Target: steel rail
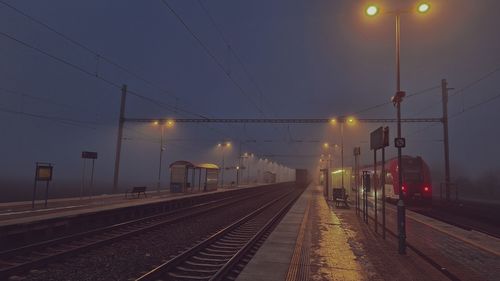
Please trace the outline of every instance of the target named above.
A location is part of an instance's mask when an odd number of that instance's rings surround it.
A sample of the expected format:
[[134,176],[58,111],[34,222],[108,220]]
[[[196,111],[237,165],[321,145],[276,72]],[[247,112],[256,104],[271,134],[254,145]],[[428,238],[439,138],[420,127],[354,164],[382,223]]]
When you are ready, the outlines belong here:
[[[49,263],[103,245],[108,245],[113,242],[146,232],[166,225],[229,206],[253,198],[268,194],[269,190],[265,189],[253,194],[244,193],[226,198],[220,199],[194,205],[189,207],[173,210],[168,212],[92,230],[46,241],[28,245],[22,247],[0,252],[0,269],[0,279],[5,279],[12,275],[24,272],[29,269]],[[24,262],[12,262],[8,258],[22,259]],[[276,190],[272,192],[280,192],[281,187]],[[64,248],[58,250],[54,247]],[[45,250],[45,252],[38,252],[41,250]]]
[[[185,251],[136,279],[138,281],[156,280],[170,273],[179,266],[186,262],[191,258],[218,242],[227,237],[232,233],[265,211],[279,201],[298,192],[292,191],[277,198],[228,226],[222,229],[216,233]],[[211,270],[214,274],[209,277],[196,277],[200,280],[222,280],[231,270],[263,236],[264,234],[272,228],[293,204],[301,192],[290,200],[270,219],[262,227],[249,237],[245,238],[249,240],[244,244],[239,246],[239,249],[227,260],[221,265],[216,265],[212,267],[219,267],[215,270]],[[201,270],[192,269],[192,274],[196,274],[197,270],[207,274],[211,272]],[[176,279],[189,279],[191,276],[183,276]]]
[[[450,280],[455,281],[462,281],[459,277],[451,272],[444,266],[443,266],[420,250],[411,243],[407,242],[406,246],[414,252],[425,261],[444,275]],[[393,237],[397,239],[398,238],[398,234],[386,227],[386,231]],[[375,218],[368,213],[368,218],[374,222],[375,223]],[[379,226],[382,226],[380,222],[376,222]]]

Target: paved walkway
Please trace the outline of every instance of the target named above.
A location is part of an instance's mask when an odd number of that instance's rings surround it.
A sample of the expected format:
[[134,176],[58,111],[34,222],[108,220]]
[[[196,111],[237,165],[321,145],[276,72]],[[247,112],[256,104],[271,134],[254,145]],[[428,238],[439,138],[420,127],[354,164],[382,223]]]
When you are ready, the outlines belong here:
[[[407,241],[421,252],[435,261],[462,280],[479,280],[477,281],[499,280],[500,272],[500,239],[478,232],[463,229],[408,210],[406,210]],[[396,217],[397,215],[395,206],[388,204],[386,212],[387,216],[387,229],[397,232],[397,228]],[[375,221],[369,220],[369,227],[373,229]],[[370,216],[374,216],[371,208],[370,208]]]
[[327,203],[322,194],[321,188],[316,186],[310,186],[283,219],[238,277],[239,281],[267,280],[271,281],[292,280],[344,281],[359,280],[436,280],[448,280],[445,276],[427,263],[414,253],[409,253],[405,256],[397,255],[397,241],[393,239],[382,240],[381,236],[374,233],[355,213],[354,208],[344,209],[336,208]]

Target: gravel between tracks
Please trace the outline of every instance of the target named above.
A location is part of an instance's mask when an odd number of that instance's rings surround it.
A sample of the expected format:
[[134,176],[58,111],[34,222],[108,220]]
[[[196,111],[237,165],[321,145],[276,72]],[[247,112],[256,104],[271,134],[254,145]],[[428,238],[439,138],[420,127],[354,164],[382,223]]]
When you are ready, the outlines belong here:
[[265,196],[261,196],[256,199],[232,205],[229,212],[227,208],[211,212],[200,216],[172,224],[167,227],[163,227],[149,233],[124,240],[71,258],[59,263],[50,264],[45,268],[30,271],[27,275],[15,280],[125,280],[138,277],[141,272],[145,272],[167,260],[170,256],[174,255],[192,245],[197,241],[209,235],[255,209],[269,199],[265,200]]

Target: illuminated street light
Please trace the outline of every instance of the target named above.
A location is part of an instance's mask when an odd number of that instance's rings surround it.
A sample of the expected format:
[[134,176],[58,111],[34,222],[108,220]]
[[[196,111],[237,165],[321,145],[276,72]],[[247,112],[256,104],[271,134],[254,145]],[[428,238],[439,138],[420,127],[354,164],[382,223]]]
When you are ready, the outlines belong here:
[[[395,16],[396,54],[396,92],[392,99],[393,104],[397,107],[397,139],[401,139],[401,103],[405,96],[405,92],[401,90],[400,67],[400,45],[401,29],[400,18],[402,14],[411,12],[411,10],[395,10],[387,13]],[[403,182],[402,151],[402,147],[398,146],[398,157],[399,199],[397,204],[398,222],[398,239],[399,237],[398,249],[400,254],[406,254],[406,236],[405,207],[403,197]],[[422,14],[428,12],[430,9],[430,4],[423,2],[417,5],[417,12]],[[379,9],[372,5],[367,7],[366,12],[367,16],[375,16]]]
[[[341,170],[344,170],[344,123],[348,122],[346,123],[349,125],[353,125],[355,122],[355,118],[353,117],[343,117],[339,118],[340,127],[341,141],[340,148],[341,146]],[[344,173],[342,173],[341,178],[341,183],[343,189],[344,187]],[[332,125],[336,124],[337,123],[332,123]]]
[[374,16],[378,14],[379,12],[379,8],[375,5],[369,5],[366,9],[365,11],[366,15],[370,16]]
[[169,128],[174,126],[175,122],[175,121],[170,119],[166,121],[166,126],[169,127]]
[[[164,145],[164,133],[165,135],[164,129],[165,127],[169,128],[173,127],[174,123],[173,120],[167,120],[165,124],[165,126],[161,126],[160,135],[161,133],[160,140],[160,147],[159,166],[158,174],[157,187],[157,192],[160,192],[161,182],[162,161],[162,156],[164,152],[166,149]],[[156,126],[160,125],[160,121],[157,120],[153,122],[153,125]]]
[[430,5],[427,3],[423,2],[418,5],[417,10],[420,13],[425,13],[429,11],[430,9]]
[[224,143],[218,143],[217,146],[219,148],[222,150],[222,163],[221,168],[222,166],[221,177],[221,186],[223,189],[224,185],[224,179],[225,161],[225,156],[224,152],[225,148],[230,148],[231,146],[231,142],[228,141]]

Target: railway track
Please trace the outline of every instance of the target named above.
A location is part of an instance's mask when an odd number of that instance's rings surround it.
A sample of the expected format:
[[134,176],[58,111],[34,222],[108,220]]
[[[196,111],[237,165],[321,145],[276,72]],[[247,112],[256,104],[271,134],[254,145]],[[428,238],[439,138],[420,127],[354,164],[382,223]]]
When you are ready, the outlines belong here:
[[[446,267],[439,263],[430,256],[426,254],[418,248],[411,243],[406,240],[406,246],[426,262],[436,269],[449,279],[449,280],[454,281],[461,281],[461,279],[455,274],[447,269]],[[386,227],[386,232],[391,236],[396,239],[398,239],[398,234],[389,228]],[[375,219],[368,211],[368,218],[375,224]],[[380,227],[384,227],[383,226],[380,221],[380,220],[377,222]],[[362,210],[360,210],[360,215],[362,214]]]
[[470,219],[465,219],[461,218],[456,215],[444,213],[441,211],[436,211],[432,209],[428,209],[416,208],[409,207],[408,209],[414,212],[443,222],[469,231],[473,231],[472,230],[500,239],[500,234],[489,228],[489,227],[477,222],[471,222]]
[[[500,234],[495,228],[489,227],[483,223],[471,220],[470,218],[462,218],[458,215],[454,214],[450,214],[440,210],[437,210],[429,206],[426,207],[418,206],[407,205],[407,209],[419,214],[423,215],[448,224],[461,228],[468,231],[472,231],[472,230],[500,239]],[[395,207],[396,203],[393,201],[387,201],[385,202]],[[373,200],[372,197],[369,201],[369,206],[373,209]],[[381,204],[379,204],[379,212],[381,212]]]
[[278,198],[270,202],[214,234],[209,237],[138,278],[136,281],[157,280],[233,280],[238,275],[240,271],[249,260],[249,256],[256,252],[256,251],[267,235],[271,232],[273,228],[287,212],[301,193],[301,191],[293,191]]
[[88,231],[25,246],[0,252],[0,280],[4,280],[15,274],[24,273],[30,270],[47,264],[53,262],[64,259],[97,247],[108,245],[114,242],[144,233],[159,228],[167,226],[173,223],[212,211],[230,206],[243,201],[254,199],[261,196],[269,196],[269,193],[276,194],[283,193],[282,188],[260,190],[252,194],[247,194],[237,195],[226,198],[215,200],[168,212]]

